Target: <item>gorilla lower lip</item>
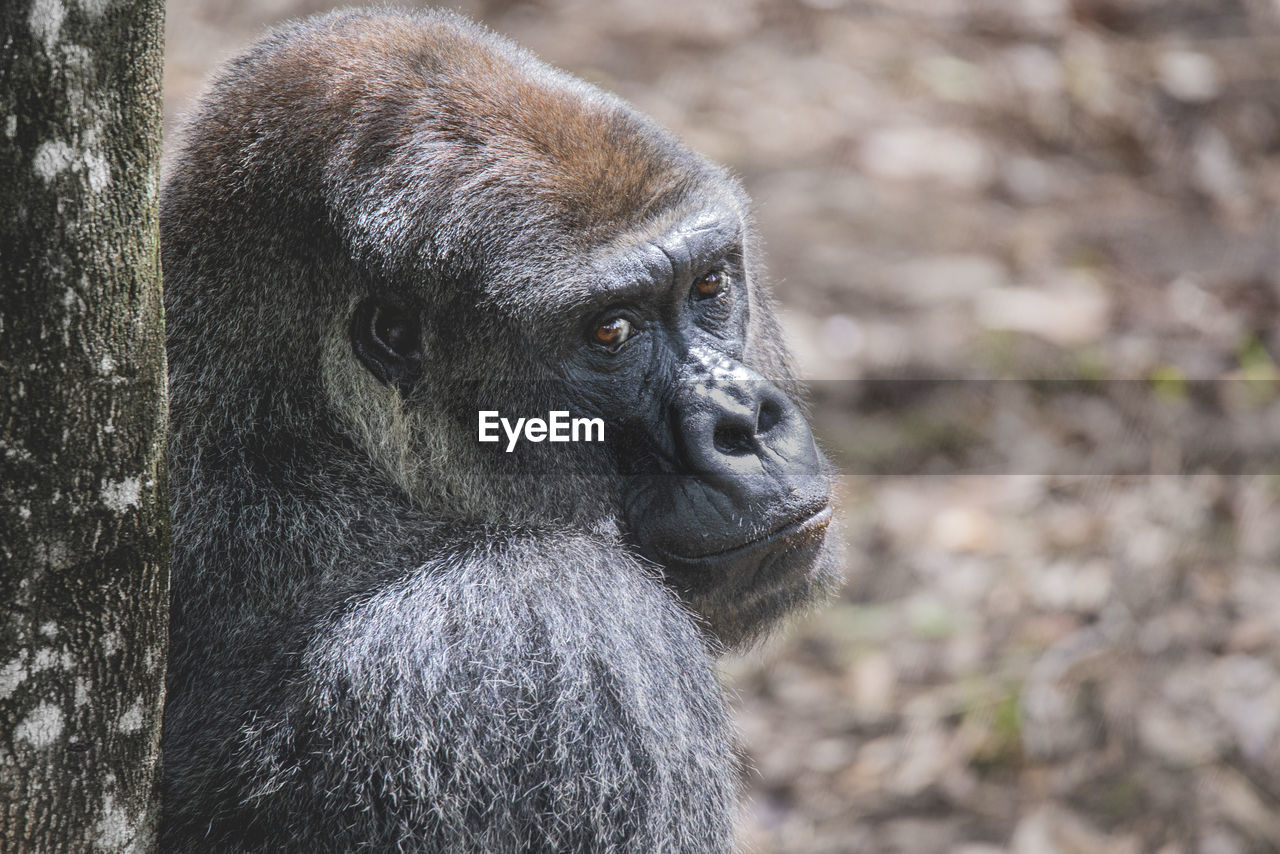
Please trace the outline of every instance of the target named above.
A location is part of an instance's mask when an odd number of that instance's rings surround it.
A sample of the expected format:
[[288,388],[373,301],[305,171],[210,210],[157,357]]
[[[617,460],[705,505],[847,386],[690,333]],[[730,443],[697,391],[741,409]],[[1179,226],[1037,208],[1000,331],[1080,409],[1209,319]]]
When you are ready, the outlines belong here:
[[829,504],[808,515],[787,524],[770,534],[711,554],[694,556],[669,555],[675,562],[691,568],[709,568],[753,556],[757,553],[790,546],[797,538],[808,539],[825,531],[833,517],[833,510]]

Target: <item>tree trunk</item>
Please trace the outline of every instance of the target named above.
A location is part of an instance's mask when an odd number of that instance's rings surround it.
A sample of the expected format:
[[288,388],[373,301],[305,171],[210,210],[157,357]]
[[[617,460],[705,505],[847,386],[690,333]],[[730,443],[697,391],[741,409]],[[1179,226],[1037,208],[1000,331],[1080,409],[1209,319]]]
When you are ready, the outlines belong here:
[[153,848],[156,810],[153,794],[161,722],[168,597],[164,440],[166,403],[157,213],[163,6],[161,0],[5,0],[0,6],[0,385],[3,389],[0,431],[0,851],[141,851]]

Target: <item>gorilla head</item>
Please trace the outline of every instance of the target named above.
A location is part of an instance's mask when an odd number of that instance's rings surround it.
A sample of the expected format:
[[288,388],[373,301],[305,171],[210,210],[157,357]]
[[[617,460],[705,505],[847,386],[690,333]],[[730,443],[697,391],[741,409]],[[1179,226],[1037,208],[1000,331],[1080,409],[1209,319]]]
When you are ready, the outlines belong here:
[[[408,683],[444,633],[431,612],[466,602],[448,631],[466,634],[486,609],[510,606],[548,646],[572,623],[591,662],[573,684],[618,684],[618,709],[581,707],[566,727],[635,735],[638,701],[627,693],[632,668],[670,666],[644,703],[699,715],[686,741],[719,756],[683,783],[718,793],[708,851],[727,838],[728,750],[706,649],[747,643],[781,615],[833,585],[838,563],[826,536],[832,518],[827,468],[803,417],[769,300],[763,288],[746,198],[733,180],[614,97],[548,67],[503,40],[449,15],[341,13],[277,31],[225,70],[186,129],[161,200],[172,395],[175,519],[173,659],[166,727],[168,797],[207,801],[179,812],[233,812],[286,787],[274,769],[289,761],[245,735],[289,708],[288,740],[353,725],[375,740],[394,727],[366,709],[320,727],[316,685],[341,682],[342,703],[404,662]],[[514,420],[559,411],[604,421],[603,442],[494,444],[477,441],[477,415],[483,409]],[[386,781],[364,813],[466,849],[445,827],[446,806],[406,821],[407,785]],[[391,664],[364,658],[316,669],[337,628],[357,636],[393,631],[409,640],[378,648]],[[546,663],[492,627],[461,652],[519,675]],[[656,793],[693,759],[637,746],[633,773],[616,785]],[[686,850],[671,816],[646,824],[634,816],[624,837],[639,850]],[[421,584],[437,598],[415,610],[360,611],[392,589]],[[215,754],[234,742],[239,772],[256,794],[210,781]],[[596,805],[579,799],[536,821],[578,814],[588,842],[606,837]],[[436,712],[431,690],[414,683],[397,734]],[[370,776],[348,752],[310,773]],[[574,579],[593,574],[617,587],[619,599],[584,592]],[[481,727],[501,728],[502,704],[473,711]],[[524,830],[496,837],[505,848],[540,838],[524,821]],[[465,801],[458,780],[430,789],[431,797]],[[535,573],[564,591],[518,592]],[[492,578],[462,594],[463,565]],[[566,702],[540,704],[535,716],[565,715]],[[485,785],[503,792],[512,772],[498,769]],[[272,706],[270,678],[295,686]],[[445,723],[463,752],[473,737]],[[458,753],[428,760],[419,760],[453,769]]]

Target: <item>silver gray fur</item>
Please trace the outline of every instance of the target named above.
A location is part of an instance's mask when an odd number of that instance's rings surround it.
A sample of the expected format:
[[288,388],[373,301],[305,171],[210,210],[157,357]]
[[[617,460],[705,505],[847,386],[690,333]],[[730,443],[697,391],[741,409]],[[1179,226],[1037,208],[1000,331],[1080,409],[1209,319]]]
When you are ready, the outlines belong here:
[[[412,152],[391,143],[410,110],[397,80],[417,73],[431,91],[461,50],[473,59],[489,53],[568,103],[611,112],[659,164],[675,163],[670,210],[696,190],[748,218],[737,186],[614,98],[542,65],[509,43],[459,19],[439,14],[355,12],[330,15],[276,31],[222,71],[189,124],[162,193],[162,228],[172,403],[171,474],[174,507],[173,610],[164,747],[163,851],[722,852],[732,850],[737,778],[725,705],[712,665],[715,644],[650,564],[633,555],[619,533],[617,480],[603,451],[593,446],[533,446],[528,454],[556,454],[557,476],[524,476],[511,469],[513,457],[473,441],[478,400],[508,402],[514,415],[544,412],[563,402],[539,398],[524,351],[561,317],[552,284],[588,274],[587,238],[528,188],[502,189],[514,179],[438,133]],[[346,336],[352,305],[368,291],[394,292],[423,311],[424,377],[410,395],[379,383],[357,364]],[[753,364],[783,385],[789,383],[785,355],[763,292],[753,292]],[[438,34],[408,62],[401,47],[427,28]],[[343,55],[358,67],[341,79]]]

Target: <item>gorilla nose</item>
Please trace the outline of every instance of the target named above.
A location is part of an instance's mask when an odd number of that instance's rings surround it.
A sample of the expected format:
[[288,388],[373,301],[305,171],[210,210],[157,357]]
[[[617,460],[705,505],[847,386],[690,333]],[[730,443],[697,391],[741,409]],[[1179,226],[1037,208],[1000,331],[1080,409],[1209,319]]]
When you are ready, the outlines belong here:
[[790,405],[787,401],[779,402],[773,394],[759,400],[757,405],[732,405],[725,407],[714,427],[712,441],[715,451],[720,454],[734,456],[758,453],[762,441],[783,419],[783,405]]
[[721,491],[743,505],[755,505],[762,501],[772,503],[811,491],[797,486],[821,473],[820,459],[810,429],[796,405],[774,385],[743,366],[735,365],[735,370],[723,376],[701,377],[685,397],[678,434],[683,437],[684,462],[694,472],[714,482]]

